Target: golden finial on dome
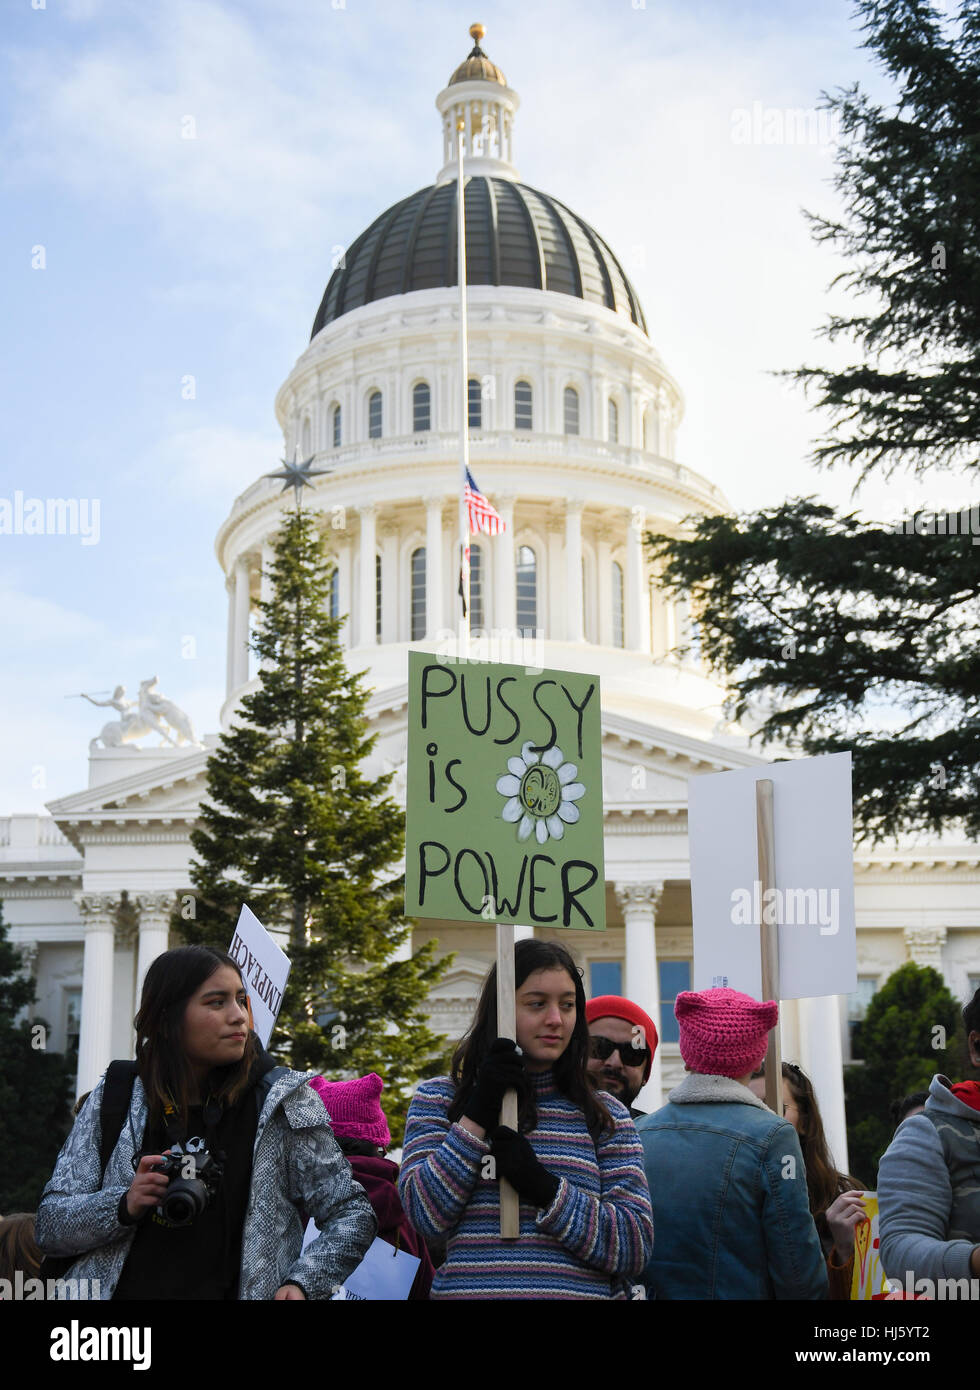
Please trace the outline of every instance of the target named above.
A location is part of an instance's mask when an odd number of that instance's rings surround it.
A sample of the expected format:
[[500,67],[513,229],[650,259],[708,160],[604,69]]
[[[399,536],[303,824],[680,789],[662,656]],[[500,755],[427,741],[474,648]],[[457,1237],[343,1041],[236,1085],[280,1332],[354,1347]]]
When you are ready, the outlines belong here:
[[473,48],[464,60],[457,68],[449,80],[449,86],[457,83],[476,80],[493,82],[503,86],[507,86],[505,76],[500,70],[487,56],[479,45],[486,32],[485,26],[480,23],[473,23],[468,30],[474,42]]

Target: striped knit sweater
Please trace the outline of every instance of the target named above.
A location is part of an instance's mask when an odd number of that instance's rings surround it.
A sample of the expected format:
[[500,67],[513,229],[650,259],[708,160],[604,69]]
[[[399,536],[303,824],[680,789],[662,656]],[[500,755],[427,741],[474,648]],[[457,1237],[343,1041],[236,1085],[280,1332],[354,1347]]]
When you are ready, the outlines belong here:
[[551,1071],[530,1074],[537,1102],[537,1128],[526,1135],[543,1165],[561,1179],[553,1204],[543,1211],[521,1200],[519,1240],[502,1242],[499,1232],[499,1183],[481,1175],[491,1146],[446,1118],[455,1091],[450,1079],[444,1077],[422,1083],[413,1098],[408,1115],[399,1184],[400,1195],[411,1222],[423,1236],[448,1236],[446,1259],[434,1278],[430,1298],[523,1299],[606,1299],[625,1296],[622,1287],[641,1272],[653,1251],[653,1220],[641,1145],[628,1111],[614,1098],[602,1094],[616,1126],[593,1143],[582,1111],[556,1088]]

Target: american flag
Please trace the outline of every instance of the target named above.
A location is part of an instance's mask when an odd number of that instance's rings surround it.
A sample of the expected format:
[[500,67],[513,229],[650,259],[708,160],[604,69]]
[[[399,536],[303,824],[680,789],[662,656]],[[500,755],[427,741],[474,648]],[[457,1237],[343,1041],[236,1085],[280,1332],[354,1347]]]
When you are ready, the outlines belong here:
[[467,469],[464,499],[467,508],[470,531],[476,533],[482,532],[491,535],[499,534],[506,529],[505,523],[485,496],[480,491],[469,469]]

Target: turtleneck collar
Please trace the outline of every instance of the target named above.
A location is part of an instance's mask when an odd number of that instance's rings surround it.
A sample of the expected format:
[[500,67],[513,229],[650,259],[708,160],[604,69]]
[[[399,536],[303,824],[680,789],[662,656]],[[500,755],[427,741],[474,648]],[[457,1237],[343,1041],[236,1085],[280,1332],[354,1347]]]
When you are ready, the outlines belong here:
[[538,1098],[557,1093],[558,1089],[552,1067],[545,1070],[526,1073],[530,1080],[533,1094]]

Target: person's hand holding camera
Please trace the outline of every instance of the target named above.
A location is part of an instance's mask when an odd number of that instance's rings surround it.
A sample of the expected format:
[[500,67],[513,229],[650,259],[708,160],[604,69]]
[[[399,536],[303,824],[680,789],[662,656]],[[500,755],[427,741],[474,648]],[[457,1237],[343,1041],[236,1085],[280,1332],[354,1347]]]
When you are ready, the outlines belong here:
[[159,1204],[166,1192],[169,1180],[165,1174],[153,1170],[166,1162],[167,1155],[151,1155],[141,1157],[132,1183],[125,1197],[126,1210],[131,1220],[138,1220],[149,1210]]
[[513,1039],[497,1038],[479,1068],[474,1084],[466,1101],[460,1124],[479,1138],[484,1138],[488,1130],[499,1124],[500,1110],[504,1095],[510,1089],[517,1090],[519,1098],[526,1092],[528,1082],[522,1054]]

